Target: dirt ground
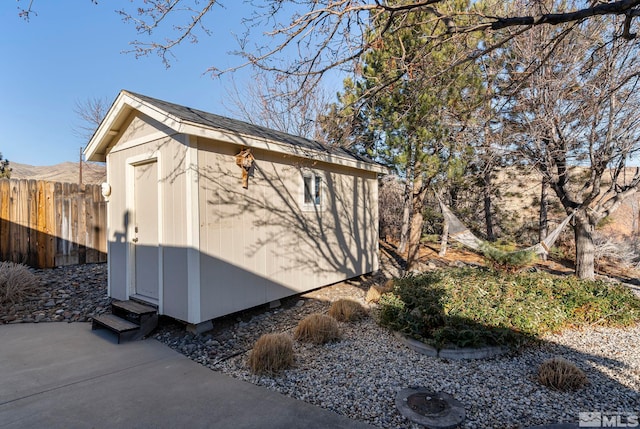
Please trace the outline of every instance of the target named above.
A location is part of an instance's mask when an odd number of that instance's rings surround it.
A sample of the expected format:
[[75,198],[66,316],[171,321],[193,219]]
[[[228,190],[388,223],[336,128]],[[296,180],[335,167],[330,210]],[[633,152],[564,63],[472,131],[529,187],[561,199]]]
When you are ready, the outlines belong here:
[[[419,262],[429,267],[437,267],[454,266],[461,263],[468,265],[487,266],[483,256],[475,252],[469,250],[456,243],[449,243],[445,257],[439,256],[440,247],[439,243],[426,243],[421,246],[420,252]],[[600,261],[597,266],[596,271],[596,275],[612,278],[622,282],[636,285],[640,285],[640,273],[635,270],[623,267],[614,261]],[[534,265],[536,269],[558,275],[570,275],[574,273],[575,266],[573,261],[569,260],[556,260],[550,258],[546,261],[539,261]],[[392,254],[399,264],[404,264],[404,258],[397,254],[395,244],[381,241],[380,246],[381,252]]]

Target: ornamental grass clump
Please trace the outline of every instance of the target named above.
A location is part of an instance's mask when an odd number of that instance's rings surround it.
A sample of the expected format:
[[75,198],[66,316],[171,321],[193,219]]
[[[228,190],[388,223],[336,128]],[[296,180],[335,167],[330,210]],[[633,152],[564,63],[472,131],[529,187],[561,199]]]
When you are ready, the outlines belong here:
[[347,322],[356,321],[366,317],[367,313],[366,309],[359,303],[355,301],[347,299],[340,299],[332,303],[328,311],[328,315],[341,322]]
[[378,303],[381,297],[386,293],[393,291],[394,283],[393,279],[390,279],[382,285],[372,285],[367,292],[365,299],[365,302],[370,303]]
[[263,334],[256,342],[249,356],[248,363],[251,370],[254,374],[267,374],[272,375],[289,368],[294,364],[293,340],[286,334]]
[[562,391],[574,391],[586,386],[589,382],[584,372],[571,362],[561,357],[556,357],[547,360],[542,363],[538,369],[537,379],[543,385],[552,389]]
[[318,313],[314,313],[300,321],[294,333],[294,338],[299,341],[303,342],[307,342],[315,344],[322,344],[340,339],[340,333],[337,321],[332,317]]
[[24,265],[11,262],[0,262],[0,304],[15,304],[20,302],[30,295],[35,294],[38,290],[38,278]]

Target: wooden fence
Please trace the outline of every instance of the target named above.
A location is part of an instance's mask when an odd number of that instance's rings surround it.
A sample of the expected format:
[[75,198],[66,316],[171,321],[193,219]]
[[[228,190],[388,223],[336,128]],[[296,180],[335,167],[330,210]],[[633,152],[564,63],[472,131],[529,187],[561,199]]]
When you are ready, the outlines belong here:
[[86,185],[30,180],[18,180],[0,179],[0,260],[23,263],[36,268],[41,268],[106,261],[106,203],[102,197],[100,185]]

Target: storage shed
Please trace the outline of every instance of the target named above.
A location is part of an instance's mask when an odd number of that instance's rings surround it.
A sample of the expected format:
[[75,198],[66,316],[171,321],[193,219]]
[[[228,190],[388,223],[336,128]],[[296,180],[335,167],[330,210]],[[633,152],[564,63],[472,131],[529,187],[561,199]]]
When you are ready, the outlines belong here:
[[85,150],[86,160],[107,162],[107,181],[102,188],[108,203],[108,295],[119,300],[135,299],[156,305],[159,313],[196,325],[215,318],[374,271],[378,269],[378,174],[386,172],[385,168],[350,152],[313,141],[126,91],[121,91]]

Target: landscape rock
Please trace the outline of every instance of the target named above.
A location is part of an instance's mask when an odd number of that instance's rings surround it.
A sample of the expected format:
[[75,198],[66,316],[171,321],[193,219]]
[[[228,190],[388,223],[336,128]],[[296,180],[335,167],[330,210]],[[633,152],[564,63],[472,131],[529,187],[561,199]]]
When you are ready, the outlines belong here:
[[[153,337],[198,363],[212,369],[381,428],[423,428],[400,415],[393,400],[399,392],[412,386],[423,386],[431,390],[450,393],[465,406],[466,418],[460,428],[512,428],[578,421],[579,411],[620,410],[637,413],[640,402],[640,355],[637,351],[640,325],[624,328],[593,328],[550,335],[537,344],[527,347],[516,353],[480,360],[463,361],[426,356],[409,349],[389,331],[375,323],[375,306],[370,308],[370,317],[356,323],[340,323],[343,340],[322,346],[294,342],[296,366],[276,376],[253,375],[247,364],[247,358],[256,340],[264,333],[282,332],[292,334],[299,320],[314,312],[326,313],[332,301],[346,297],[362,303],[370,286],[384,283],[388,273],[401,273],[403,269],[383,256],[381,274],[340,283],[281,301],[281,307],[269,310],[267,305],[215,320],[212,330],[196,335],[186,332],[184,324],[163,317]],[[96,314],[109,311],[110,298],[106,296],[107,284],[106,263],[33,271],[39,277],[42,290],[34,298],[16,305],[0,307],[0,323],[57,322],[85,322]],[[535,370],[542,361],[555,356],[562,356],[576,363],[586,374],[590,381],[588,386],[575,392],[561,392],[549,390],[535,381]],[[51,300],[64,300],[58,306],[44,307]]]
[[87,321],[95,315],[104,313],[108,311],[111,300],[107,295],[107,264],[87,264],[61,267],[50,269],[31,270],[38,278],[40,291],[34,297],[11,307],[0,307],[0,324],[7,323],[27,323],[57,321]]

